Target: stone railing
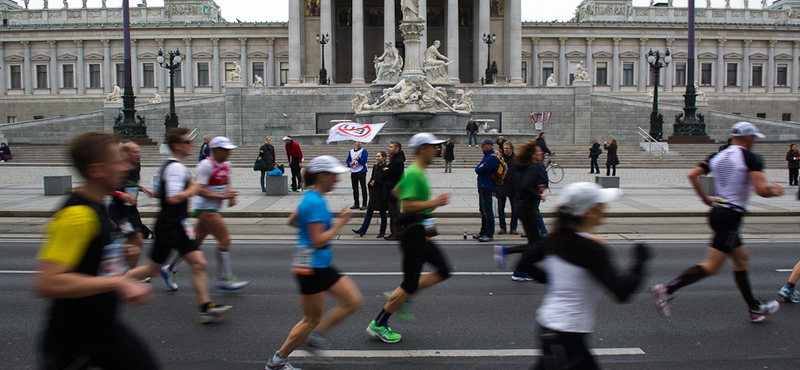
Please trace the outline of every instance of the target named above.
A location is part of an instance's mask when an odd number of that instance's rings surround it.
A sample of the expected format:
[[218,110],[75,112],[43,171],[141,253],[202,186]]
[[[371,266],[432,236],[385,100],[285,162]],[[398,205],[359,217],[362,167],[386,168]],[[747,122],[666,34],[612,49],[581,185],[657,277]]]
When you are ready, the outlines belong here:
[[[688,8],[681,8],[660,6],[644,7],[635,7],[624,2],[612,1],[606,2],[602,1],[586,0],[577,8],[575,17],[572,21],[587,22],[647,22],[678,23],[686,22],[688,15]],[[768,8],[759,9],[729,8],[696,8],[695,21],[699,23],[714,24],[800,24],[800,7],[784,6],[778,9]]]
[[[68,8],[63,9],[35,9],[5,10],[5,17],[11,26],[59,24],[87,24],[120,23],[122,19],[122,8]],[[167,22],[223,22],[219,6],[211,0],[199,0],[193,1],[189,0],[180,2],[174,1],[165,7],[130,7],[130,18],[132,23]]]

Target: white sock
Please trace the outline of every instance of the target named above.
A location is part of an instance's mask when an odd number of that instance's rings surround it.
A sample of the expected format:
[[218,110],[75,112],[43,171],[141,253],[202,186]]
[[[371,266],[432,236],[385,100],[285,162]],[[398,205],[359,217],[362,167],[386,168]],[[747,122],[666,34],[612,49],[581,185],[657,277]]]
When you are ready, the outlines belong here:
[[230,252],[222,249],[218,249],[217,253],[218,261],[219,277],[221,278],[233,275],[232,270],[230,264]]

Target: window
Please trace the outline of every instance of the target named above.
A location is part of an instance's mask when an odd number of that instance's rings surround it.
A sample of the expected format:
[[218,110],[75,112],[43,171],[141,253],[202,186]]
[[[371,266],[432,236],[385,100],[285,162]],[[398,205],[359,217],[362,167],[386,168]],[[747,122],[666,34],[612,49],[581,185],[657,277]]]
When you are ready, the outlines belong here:
[[289,63],[287,62],[280,62],[280,85],[282,86],[286,85],[288,81]]
[[634,85],[634,62],[625,62],[623,64],[622,85],[629,86]]
[[542,76],[542,85],[546,85],[548,78],[554,74],[554,62],[545,62],[543,63]]
[[231,62],[226,62],[225,65],[225,81],[233,81],[233,71],[234,73],[236,67],[235,63]]
[[44,116],[38,115],[36,115],[34,116],[33,117],[34,120],[39,120],[44,119]]
[[687,67],[686,63],[682,62],[680,63],[676,63],[675,66],[675,85],[680,86],[686,86],[687,74],[686,67]]
[[726,86],[738,86],[738,81],[737,83],[738,75],[738,64],[736,63],[729,63],[728,62],[727,67]]
[[700,81],[700,85],[705,86],[711,86],[712,84],[712,63],[702,63],[701,66]]
[[144,63],[143,66],[143,87],[153,87],[155,86],[154,81],[154,64],[152,63]]
[[261,77],[265,84],[266,82],[264,76],[265,76],[264,71],[264,63],[262,62],[254,62],[252,65],[252,81],[255,82],[256,80],[255,76],[257,76]]
[[791,121],[791,113],[783,113],[782,116],[782,121]]
[[174,70],[174,77],[170,77],[174,79],[174,86],[177,87],[181,87],[183,86],[182,79],[182,64],[178,64],[177,68],[175,69]]
[[767,116],[767,114],[765,113],[757,113],[756,116],[758,118],[766,118]]
[[98,88],[102,87],[101,83],[100,64],[89,64],[89,88]]
[[754,64],[752,67],[752,81],[751,86],[753,86],[758,87],[763,86],[763,65],[761,64]]
[[62,70],[63,88],[74,88],[74,66],[71,64],[67,64],[62,66]]
[[523,81],[527,83],[527,63],[526,61],[522,61],[522,66],[521,77]]
[[16,123],[17,121],[17,117],[15,116],[7,116],[7,123]]
[[209,64],[206,62],[202,62],[197,64],[197,82],[198,86],[205,87],[210,86],[209,81]]
[[47,65],[36,65],[36,88],[40,89],[44,89],[48,88],[48,76]]
[[598,62],[596,65],[596,76],[595,80],[597,85],[606,86],[608,85],[608,73],[607,62]]
[[22,67],[19,65],[10,65],[10,85],[11,89],[22,89],[22,82],[21,73]]
[[125,73],[124,64],[116,64],[115,66],[116,78],[116,85],[121,87],[125,87]]
[[787,71],[788,69],[786,64],[778,64],[777,69],[776,82],[777,86],[787,86]]

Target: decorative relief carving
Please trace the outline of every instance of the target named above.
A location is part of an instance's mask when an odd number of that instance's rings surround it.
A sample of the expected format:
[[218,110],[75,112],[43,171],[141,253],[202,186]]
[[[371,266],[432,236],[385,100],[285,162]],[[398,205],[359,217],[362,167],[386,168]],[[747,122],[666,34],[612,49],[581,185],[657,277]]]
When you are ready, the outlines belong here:
[[645,17],[647,17],[649,14],[649,9],[638,9],[636,12],[636,16]]
[[713,18],[725,18],[725,11],[723,10],[713,10],[712,15]]
[[682,9],[677,9],[679,10],[674,10],[674,16],[679,17],[687,17],[688,15],[687,11]]
[[119,9],[115,9],[111,10],[108,10],[107,13],[109,18],[121,18],[122,16],[122,11]]
[[142,16],[142,11],[139,9],[131,9],[130,12],[130,17],[137,18],[143,17]]
[[91,18],[101,18],[102,14],[100,10],[90,10],[88,13],[88,17]]
[[161,17],[163,9],[147,9],[147,16],[150,17]]
[[706,18],[706,11],[704,10],[696,10],[696,17]]
[[666,17],[667,15],[667,10],[663,9],[657,9],[655,13],[656,16],[659,17]]
[[29,12],[29,19],[42,19],[42,13],[40,12]]
[[203,14],[202,11],[203,10],[202,5],[198,4],[170,4],[169,12],[171,16],[176,16],[189,15],[198,16]]
[[742,11],[733,11],[732,14],[732,18],[743,18],[744,16],[744,12]]
[[81,11],[69,11],[68,16],[69,19],[80,19],[81,17]]

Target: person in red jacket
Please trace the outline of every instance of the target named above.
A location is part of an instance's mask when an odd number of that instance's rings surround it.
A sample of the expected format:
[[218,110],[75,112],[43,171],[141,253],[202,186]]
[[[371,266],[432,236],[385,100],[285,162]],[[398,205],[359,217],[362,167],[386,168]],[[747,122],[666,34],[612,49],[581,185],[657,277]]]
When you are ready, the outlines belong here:
[[291,182],[291,191],[302,192],[302,186],[303,182],[300,164],[303,160],[303,154],[299,144],[293,141],[293,139],[287,135],[283,137],[285,144],[286,151],[290,168],[291,168],[292,177]]

